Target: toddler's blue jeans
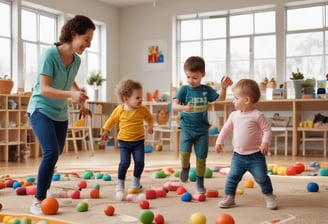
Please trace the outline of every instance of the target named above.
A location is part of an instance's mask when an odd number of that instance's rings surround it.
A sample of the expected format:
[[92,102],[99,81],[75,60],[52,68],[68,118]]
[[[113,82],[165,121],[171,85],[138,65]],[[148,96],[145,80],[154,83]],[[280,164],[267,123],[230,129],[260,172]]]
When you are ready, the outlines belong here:
[[145,163],[144,160],[145,156],[144,147],[144,140],[130,142],[119,140],[120,160],[119,166],[118,169],[118,179],[123,180],[125,180],[127,171],[130,165],[131,161],[131,155],[132,155],[134,162],[134,168],[133,173],[134,177],[140,178],[144,168]]
[[230,195],[235,195],[236,189],[244,174],[248,171],[252,174],[255,180],[260,186],[263,194],[268,194],[273,192],[271,180],[267,174],[267,168],[265,156],[261,152],[257,152],[249,155],[241,155],[235,152],[234,151],[232,158],[230,171],[229,171],[225,187],[225,194]]
[[62,152],[65,144],[68,125],[68,121],[55,121],[49,118],[45,115],[37,111],[35,111],[30,117],[30,121],[33,131],[37,138],[40,144],[42,152],[42,159],[39,167],[37,179],[37,188],[35,197],[39,200],[43,200],[47,196],[47,191],[50,187],[55,166],[58,160],[59,156]]

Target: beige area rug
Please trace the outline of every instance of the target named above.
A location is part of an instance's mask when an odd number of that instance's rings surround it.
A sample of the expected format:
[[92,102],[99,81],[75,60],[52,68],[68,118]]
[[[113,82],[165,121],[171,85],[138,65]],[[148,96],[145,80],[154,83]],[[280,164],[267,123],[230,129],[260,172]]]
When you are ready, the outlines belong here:
[[[190,202],[183,202],[180,196],[173,191],[168,191],[166,198],[149,199],[150,205],[150,210],[157,214],[162,214],[165,219],[165,223],[178,224],[187,224],[192,214],[199,212],[204,213],[208,224],[215,224],[216,217],[222,213],[227,213],[233,216],[236,224],[260,224],[277,223],[300,224],[318,224],[327,223],[328,217],[327,213],[328,205],[328,177],[312,176],[283,176],[271,175],[274,191],[277,196],[279,204],[279,210],[270,210],[266,208],[264,199],[257,184],[254,188],[243,188],[243,181],[252,178],[249,174],[245,175],[238,188],[243,189],[244,193],[236,196],[236,200],[237,206],[229,209],[218,208],[217,203],[223,196],[225,180],[226,176],[218,172],[214,172],[212,178],[205,179],[206,189],[214,189],[219,191],[219,198],[208,198],[203,202],[194,201]],[[116,178],[115,174],[111,174],[113,181],[94,180],[87,180],[88,187],[81,190],[81,199],[59,198],[60,207],[57,215],[49,216],[45,216],[53,219],[64,220],[68,223],[91,224],[109,223],[114,224],[135,224],[140,223],[138,217],[141,210],[138,202],[117,201],[115,198],[115,192]],[[24,196],[17,196],[14,189],[10,188],[5,188],[0,190],[0,202],[3,206],[1,213],[29,213],[29,208],[33,200],[33,196],[28,195]],[[154,184],[170,182],[179,183],[179,180],[173,175],[160,179],[153,179],[153,170],[146,171],[141,179],[145,190],[150,188]],[[72,176],[70,180],[54,181],[50,191],[55,192],[65,188],[77,188],[77,184],[80,179]],[[96,184],[100,184],[100,199],[90,199],[89,194],[89,190]],[[311,193],[307,191],[307,184],[310,182],[316,182],[320,187],[319,192]],[[77,212],[76,205],[82,201],[86,201],[89,205],[89,210],[85,212]],[[115,212],[114,216],[106,216],[104,213],[104,208],[109,205],[115,206]],[[191,193],[195,194],[196,182],[189,182],[182,185]],[[129,186],[131,181],[130,174],[125,185]]]

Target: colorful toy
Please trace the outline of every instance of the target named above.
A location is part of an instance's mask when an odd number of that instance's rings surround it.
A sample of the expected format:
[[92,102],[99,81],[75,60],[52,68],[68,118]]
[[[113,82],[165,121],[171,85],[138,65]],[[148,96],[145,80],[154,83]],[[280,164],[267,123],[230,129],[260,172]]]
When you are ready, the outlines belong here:
[[143,224],[151,224],[154,218],[154,213],[150,210],[142,210],[139,214],[139,221]]
[[154,219],[155,224],[164,224],[165,221],[163,215],[159,214],[157,214]]
[[308,192],[318,192],[319,190],[319,185],[318,184],[314,182],[311,182],[307,184],[307,188]]
[[113,216],[115,212],[115,208],[113,206],[109,205],[105,207],[104,212],[107,216]]
[[232,216],[226,213],[223,213],[217,216],[215,224],[235,224],[235,222]]
[[149,201],[147,200],[141,200],[139,203],[140,208],[143,209],[149,209],[150,205]]
[[205,214],[204,214],[200,212],[196,212],[198,213],[193,213],[190,218],[189,223],[190,224],[206,224],[206,218]]
[[244,183],[244,187],[247,188],[253,188],[254,186],[254,181],[252,180],[245,180]]
[[219,195],[219,194],[218,190],[213,189],[209,189],[208,191],[207,189],[206,196],[206,197],[213,198],[214,197],[218,197]]
[[192,194],[188,192],[186,192],[182,194],[181,199],[183,202],[190,202],[192,199]]
[[79,203],[76,205],[76,210],[79,212],[84,212],[88,211],[88,203],[84,201]]
[[40,207],[43,214],[48,215],[53,215],[57,214],[59,208],[59,204],[56,198],[52,197],[47,197],[49,198],[45,198],[41,203]]
[[192,197],[192,199],[197,201],[202,202],[206,200],[206,198],[205,194],[197,193],[195,193]]

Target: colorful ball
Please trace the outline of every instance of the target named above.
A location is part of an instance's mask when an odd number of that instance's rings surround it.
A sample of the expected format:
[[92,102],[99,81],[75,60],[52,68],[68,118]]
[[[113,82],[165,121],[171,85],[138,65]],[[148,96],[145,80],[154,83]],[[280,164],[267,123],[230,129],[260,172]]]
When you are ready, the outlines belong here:
[[254,181],[252,180],[245,180],[244,183],[244,187],[247,188],[253,188],[254,186]]
[[193,214],[192,214],[189,221],[189,224],[206,224],[206,218],[205,214],[201,213],[202,212],[198,212]]
[[41,203],[40,207],[43,214],[48,215],[53,215],[57,214],[59,208],[59,204],[56,198],[50,197],[49,198],[45,198]]
[[189,170],[189,179],[191,182],[195,182],[197,178],[196,169],[193,168]]
[[215,224],[235,224],[235,222],[232,216],[228,214],[224,213],[221,214],[217,216]]
[[181,199],[183,202],[190,202],[192,199],[192,194],[188,192],[186,192],[182,194]]
[[109,205],[110,206],[106,206],[104,210],[104,213],[108,216],[113,216],[115,211],[115,208],[113,206]]
[[296,175],[297,172],[295,167],[293,166],[289,166],[288,168],[287,166],[286,173],[287,176],[292,176]]
[[164,216],[160,214],[157,214],[154,219],[155,224],[164,224],[165,222]]
[[139,214],[139,221],[143,224],[151,224],[153,221],[154,217],[154,213],[150,210],[142,210]]
[[322,168],[320,169],[319,170],[319,175],[322,176],[328,176],[328,169],[326,168]]
[[307,184],[307,188],[308,192],[318,192],[319,190],[319,185],[318,184],[314,182],[311,182]]
[[212,178],[213,174],[213,172],[210,168],[206,168],[204,173],[204,177],[207,178]]
[[153,152],[153,146],[149,145],[146,145],[144,149],[145,154],[146,153],[150,153]]
[[86,202],[81,202],[76,205],[76,210],[79,212],[84,212],[88,211],[88,203]]

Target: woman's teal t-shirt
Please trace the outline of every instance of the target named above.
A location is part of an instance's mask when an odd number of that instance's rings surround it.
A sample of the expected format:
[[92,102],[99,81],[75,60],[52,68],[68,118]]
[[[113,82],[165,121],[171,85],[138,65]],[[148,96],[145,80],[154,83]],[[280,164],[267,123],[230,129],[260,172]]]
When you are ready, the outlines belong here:
[[32,115],[34,111],[38,111],[44,114],[53,120],[58,121],[64,121],[68,120],[67,99],[52,98],[46,97],[41,94],[40,83],[40,75],[44,75],[52,77],[52,87],[57,89],[64,90],[70,90],[73,83],[77,74],[81,61],[80,57],[74,53],[72,62],[67,68],[62,62],[58,49],[56,45],[54,45],[47,49],[46,49],[41,58],[38,65],[38,69],[36,83],[33,90],[33,93],[29,102],[28,111],[29,114]]
[[210,125],[208,119],[208,102],[212,102],[216,100],[220,95],[211,87],[206,85],[200,85],[199,87],[193,88],[187,85],[181,87],[174,98],[179,100],[181,105],[187,105],[189,102],[193,108],[193,112],[188,112],[180,111],[180,128],[189,128],[193,130],[198,130],[203,131],[208,129]]

